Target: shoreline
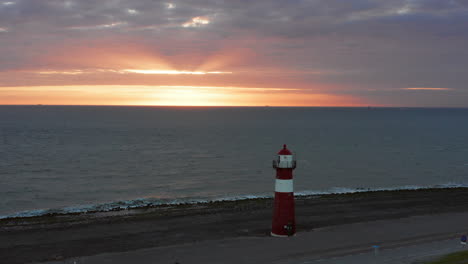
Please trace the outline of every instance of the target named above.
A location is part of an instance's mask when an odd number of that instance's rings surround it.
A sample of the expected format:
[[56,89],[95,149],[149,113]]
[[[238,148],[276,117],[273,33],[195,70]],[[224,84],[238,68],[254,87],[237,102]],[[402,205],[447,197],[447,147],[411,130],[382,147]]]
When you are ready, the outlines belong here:
[[[93,204],[87,204],[58,208],[40,209],[36,209],[21,211],[15,213],[0,215],[0,221],[11,219],[18,219],[37,218],[51,216],[90,214],[125,211],[155,208],[180,206],[212,204],[213,203],[234,202],[250,200],[273,199],[273,195],[259,194],[247,194],[237,196],[219,197],[210,199],[196,198],[161,199],[149,198],[138,198],[131,200],[124,200]],[[342,195],[359,193],[411,191],[429,190],[468,189],[468,186],[457,184],[441,184],[443,185],[425,186],[414,186],[410,185],[398,187],[376,188],[355,188],[337,187],[322,191],[300,191],[295,193],[296,199],[328,195]]]
[[[12,218],[0,220],[0,254],[7,263],[22,263],[34,261],[47,261],[72,257],[89,256],[109,252],[124,252],[134,250],[240,237],[268,237],[270,230],[273,198],[258,198],[233,201],[222,201],[196,204],[168,205],[107,212],[81,213],[62,215],[49,215],[25,218]],[[298,233],[316,230],[322,228],[347,224],[384,220],[398,219],[422,215],[437,215],[447,213],[468,212],[468,188],[450,188],[448,189],[431,189],[380,191],[302,196],[296,197],[296,217]]]

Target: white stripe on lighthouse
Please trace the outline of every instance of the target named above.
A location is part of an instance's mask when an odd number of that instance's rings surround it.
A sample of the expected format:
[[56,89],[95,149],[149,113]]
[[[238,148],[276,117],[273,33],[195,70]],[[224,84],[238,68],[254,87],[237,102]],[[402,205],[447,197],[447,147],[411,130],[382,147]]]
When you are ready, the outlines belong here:
[[276,179],[275,188],[275,192],[289,193],[293,192],[293,181],[292,179],[288,180]]

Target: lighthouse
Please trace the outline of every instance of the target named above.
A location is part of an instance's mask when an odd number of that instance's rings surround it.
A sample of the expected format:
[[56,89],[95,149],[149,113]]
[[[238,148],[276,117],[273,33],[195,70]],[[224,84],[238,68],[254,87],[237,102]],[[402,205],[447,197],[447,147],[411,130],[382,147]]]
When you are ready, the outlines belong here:
[[295,221],[294,195],[293,188],[293,171],[296,167],[296,161],[291,151],[287,149],[286,143],[279,152],[277,158],[273,162],[273,168],[276,169],[275,192],[274,206],[271,235],[277,237],[285,237],[294,235],[296,230]]

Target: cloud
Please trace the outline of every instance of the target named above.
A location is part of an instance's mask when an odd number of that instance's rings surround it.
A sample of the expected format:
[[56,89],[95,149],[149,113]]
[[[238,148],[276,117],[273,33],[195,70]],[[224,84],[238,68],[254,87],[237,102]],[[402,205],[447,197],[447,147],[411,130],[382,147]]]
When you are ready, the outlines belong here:
[[157,74],[177,75],[186,75],[184,74],[192,75],[196,75],[217,74],[231,74],[232,72],[211,71],[210,72],[200,71],[194,71],[174,70],[165,70],[137,69],[125,69],[118,72],[128,73],[145,74],[154,74],[159,75]]
[[194,17],[188,21],[182,24],[182,27],[198,27],[209,24],[210,22],[209,18],[201,16],[196,16],[198,17]]
[[[0,62],[1,82],[11,84],[25,82],[26,78],[18,74],[28,74],[32,71],[56,71],[27,81],[52,82],[51,78],[56,75],[55,83],[79,81],[76,75],[80,74],[88,82],[103,82],[105,77],[117,75],[120,82],[128,83],[177,77],[158,74],[119,74],[108,70],[137,69],[181,72],[235,72],[235,74],[205,74],[203,85],[217,85],[224,82],[228,87],[252,82],[251,86],[291,86],[313,90],[317,87],[342,87],[335,89],[388,104],[389,100],[398,101],[387,94],[377,98],[378,93],[366,94],[360,91],[371,89],[382,91],[391,87],[449,87],[458,92],[467,91],[468,75],[468,3],[463,0],[386,0],[292,0],[225,1],[219,0],[172,1],[89,0],[70,1],[42,0],[0,1]],[[194,74],[180,74],[177,80],[187,86],[186,79],[195,78]],[[17,79],[8,78],[7,72],[18,73]],[[99,78],[95,69],[107,70]],[[451,93],[440,93],[443,97]],[[173,79],[164,83],[177,82]]]
[[110,29],[120,27],[121,27],[127,24],[127,22],[113,22],[113,23],[97,25],[87,26],[79,26],[69,27],[69,29],[78,30],[93,30]]
[[413,88],[400,88],[403,90],[414,90],[418,91],[416,90],[429,91],[449,91],[454,89],[450,88],[438,88],[422,87],[417,87]]
[[244,90],[245,91],[252,91],[250,92],[259,91],[302,91],[305,89],[284,88],[271,88],[247,87],[243,87],[223,86],[176,86],[162,85],[158,87],[165,88],[171,88],[192,89],[197,89],[218,90],[235,90],[240,91]]
[[46,75],[77,75],[86,73],[85,71],[81,70],[73,70],[71,71],[40,71],[36,72],[37,74]]
[[128,11],[126,12],[132,15],[136,15],[140,13],[140,11],[133,9],[129,9],[125,10]]

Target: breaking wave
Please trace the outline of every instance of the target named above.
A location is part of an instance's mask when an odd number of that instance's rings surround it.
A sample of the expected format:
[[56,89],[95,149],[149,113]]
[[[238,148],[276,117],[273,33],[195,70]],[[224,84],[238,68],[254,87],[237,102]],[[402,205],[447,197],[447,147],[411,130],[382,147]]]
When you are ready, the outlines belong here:
[[[146,208],[167,205],[165,206],[188,204],[200,204],[213,202],[234,201],[253,199],[272,198],[273,194],[258,194],[256,195],[246,195],[223,197],[210,199],[202,198],[189,198],[171,199],[149,198],[142,198],[138,199],[97,204],[80,205],[54,209],[41,209],[24,211],[12,214],[4,215],[0,215],[0,219],[37,217],[47,215],[59,215],[74,214],[96,212],[104,212],[117,211],[141,208]],[[306,196],[332,194],[344,194],[365,192],[382,191],[414,190],[429,189],[468,188],[467,184],[448,183],[428,186],[409,185],[396,187],[380,188],[352,188],[336,187],[325,190],[308,190],[295,192],[295,196]]]

